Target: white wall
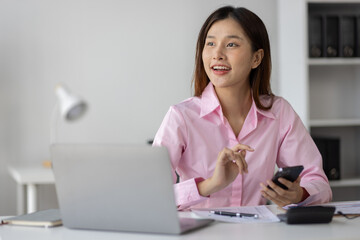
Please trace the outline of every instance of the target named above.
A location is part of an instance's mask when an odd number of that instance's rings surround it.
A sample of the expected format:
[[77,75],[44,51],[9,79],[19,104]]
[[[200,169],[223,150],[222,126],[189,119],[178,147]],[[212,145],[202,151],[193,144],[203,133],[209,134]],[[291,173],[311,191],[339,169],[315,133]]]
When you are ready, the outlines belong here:
[[[56,101],[53,90],[56,83],[63,82],[86,99],[90,106],[89,111],[85,118],[76,123],[59,123],[57,141],[64,142],[97,142],[144,143],[154,136],[169,106],[191,96],[190,84],[193,71],[195,47],[198,32],[203,22],[209,14],[217,8],[224,5],[244,6],[258,14],[267,25],[272,46],[273,62],[273,90],[277,93],[277,7],[276,0],[211,1],[207,0],[158,0],[154,1],[136,0],[0,0],[0,171],[0,215],[16,214],[16,187],[14,181],[7,175],[6,166],[11,163],[26,162],[40,163],[49,158],[50,122],[53,109]],[[51,204],[46,203],[46,194],[41,193],[42,208]]]
[[278,73],[278,86],[279,92],[284,98],[288,100],[304,123],[304,125],[308,127],[309,119],[308,108],[309,110],[309,88],[307,79],[308,77],[308,72],[307,59],[308,49],[306,28],[307,10],[307,5],[306,1],[292,0],[278,0],[278,39],[279,51],[278,62],[280,67]]

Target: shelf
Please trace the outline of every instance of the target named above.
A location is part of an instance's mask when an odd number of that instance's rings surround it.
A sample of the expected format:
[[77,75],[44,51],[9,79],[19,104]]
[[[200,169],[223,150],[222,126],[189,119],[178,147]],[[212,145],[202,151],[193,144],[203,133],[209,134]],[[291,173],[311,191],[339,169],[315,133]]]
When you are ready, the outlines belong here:
[[329,181],[331,187],[360,187],[360,178],[355,178],[353,179],[349,179],[335,180]]
[[310,127],[339,127],[356,126],[360,126],[360,118],[355,118],[351,119],[316,119],[310,120]]
[[331,3],[339,3],[341,1],[341,3],[359,3],[359,0],[340,0],[340,1],[338,0],[307,0],[308,3],[326,3],[324,4]]
[[308,61],[309,66],[320,66],[339,65],[344,65],[342,66],[351,65],[360,65],[360,58],[309,58]]

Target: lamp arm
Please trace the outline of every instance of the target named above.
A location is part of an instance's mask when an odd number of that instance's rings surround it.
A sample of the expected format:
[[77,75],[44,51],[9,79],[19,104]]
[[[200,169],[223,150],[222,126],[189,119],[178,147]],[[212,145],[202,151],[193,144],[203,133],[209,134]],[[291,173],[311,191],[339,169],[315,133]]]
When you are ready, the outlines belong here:
[[53,111],[51,117],[50,135],[50,145],[56,143],[57,137],[57,131],[59,115],[59,104],[57,101],[53,109]]

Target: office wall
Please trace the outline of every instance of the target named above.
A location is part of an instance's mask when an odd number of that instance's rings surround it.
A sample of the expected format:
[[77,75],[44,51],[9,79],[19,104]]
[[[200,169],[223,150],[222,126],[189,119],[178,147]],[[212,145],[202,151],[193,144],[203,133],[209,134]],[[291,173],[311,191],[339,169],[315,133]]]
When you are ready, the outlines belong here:
[[[14,182],[8,175],[5,167],[9,164],[30,162],[39,163],[50,158],[48,148],[50,136],[51,119],[56,101],[53,87],[59,82],[63,82],[71,89],[86,99],[90,106],[87,115],[76,123],[66,123],[61,121],[57,115],[56,142],[87,142],[144,143],[154,136],[169,106],[191,96],[190,84],[193,71],[195,47],[198,32],[205,18],[216,8],[228,4],[247,7],[257,13],[267,25],[271,40],[274,66],[272,81],[275,92],[277,92],[277,37],[276,0],[211,1],[207,0],[158,0],[154,1],[136,0],[0,0],[0,172],[0,215],[16,214],[16,187]],[[40,208],[51,206],[54,200],[54,191],[45,186],[40,194]]]

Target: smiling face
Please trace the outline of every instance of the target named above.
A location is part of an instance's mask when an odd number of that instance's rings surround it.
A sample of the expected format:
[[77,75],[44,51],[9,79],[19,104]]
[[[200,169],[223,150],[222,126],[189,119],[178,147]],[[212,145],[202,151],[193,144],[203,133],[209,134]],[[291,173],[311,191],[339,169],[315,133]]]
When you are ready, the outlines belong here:
[[243,88],[250,89],[249,76],[252,69],[257,67],[261,62],[263,50],[253,51],[252,48],[251,43],[242,28],[241,25],[231,18],[217,21],[210,28],[207,34],[203,51],[202,56],[205,72],[216,89],[234,87],[239,89]]

